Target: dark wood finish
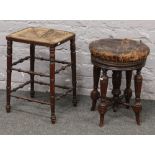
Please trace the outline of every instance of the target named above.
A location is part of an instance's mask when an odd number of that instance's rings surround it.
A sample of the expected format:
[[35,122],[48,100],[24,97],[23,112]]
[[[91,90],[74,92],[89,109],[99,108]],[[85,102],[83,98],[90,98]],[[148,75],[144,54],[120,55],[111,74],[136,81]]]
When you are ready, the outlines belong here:
[[[48,105],[50,105],[51,109],[51,120],[52,124],[55,124],[56,120],[55,109],[55,100],[59,100],[61,99],[72,92],[73,92],[73,103],[75,107],[77,105],[76,90],[76,56],[75,39],[75,35],[74,33],[58,30],[49,29],[43,28],[28,28],[23,30],[22,30],[9,35],[6,37],[7,41],[7,96],[6,111],[9,112],[11,108],[10,103],[10,96],[19,99],[25,100],[31,102],[43,104]],[[30,56],[27,56],[16,61],[12,63],[12,41],[16,41],[22,43],[26,43],[30,44]],[[56,60],[55,57],[55,50],[56,46],[60,45],[66,41],[70,41],[71,57],[71,62],[60,60]],[[60,86],[55,84],[55,74],[59,74],[60,72],[64,70],[69,67],[73,68],[72,69],[72,88],[65,86]],[[46,85],[50,87],[50,102],[40,101],[42,100],[33,99],[35,93],[34,88],[34,84]],[[11,90],[11,72],[14,71],[30,74],[30,80],[23,83],[16,87]],[[50,63],[50,74],[46,74],[34,71],[35,65],[34,67],[35,61],[35,59],[43,61],[49,61]],[[44,58],[37,56],[35,56],[35,46],[37,45],[46,46],[50,47],[50,51],[49,58]],[[30,83],[30,97],[19,96],[15,94],[16,91],[22,88]],[[30,59],[30,70],[26,70],[19,68],[15,68],[14,66],[23,62]],[[37,76],[50,78],[50,82],[48,83],[36,80],[34,80],[34,76]],[[57,96],[55,96],[55,87],[66,90],[65,93],[60,94]],[[55,70],[55,64],[58,63],[62,64],[62,65],[59,69]]]
[[55,124],[56,120],[55,109],[55,86],[54,88],[55,82],[55,62],[54,64],[55,58],[55,49],[54,47],[50,47],[50,99],[51,113],[51,120],[52,124]]
[[[11,94],[11,98],[12,97],[19,99],[25,100],[31,102],[43,104],[47,105],[51,105],[51,103],[43,101],[30,98],[22,96],[14,95],[16,94]],[[68,89],[64,94],[60,95],[59,96],[55,98],[55,100],[59,100],[66,96],[67,95],[71,92],[72,92],[72,89]]]
[[136,71],[138,72],[137,73],[134,78],[135,92],[135,105],[132,107],[134,112],[135,112],[136,120],[137,124],[140,125],[140,113],[142,109],[141,100],[140,98],[142,85],[142,81],[143,79],[141,73],[141,69],[140,69]]
[[91,111],[94,111],[96,108],[96,103],[100,96],[100,94],[98,90],[98,85],[100,76],[101,68],[94,65],[93,68],[93,81],[94,79],[93,86],[94,84],[93,88],[94,87],[91,93],[92,103]]
[[[133,71],[126,71],[126,89],[124,90],[124,94],[126,102],[128,105],[130,103],[130,99],[132,96],[132,89],[130,88],[131,86],[132,72]],[[128,109],[130,106],[127,105],[126,108]]]
[[[38,81],[34,80],[34,83],[42,85],[45,85],[50,86],[50,84],[42,81]],[[70,89],[70,87],[65,86],[55,85],[55,87],[63,89]]]
[[29,71],[18,68],[16,68],[12,67],[13,72],[14,71],[26,73],[31,75],[34,74],[32,75],[37,75],[41,77],[50,77],[50,75],[38,72]]
[[67,95],[73,91],[73,88],[71,88],[67,90],[64,94],[60,95],[59,96],[55,98],[55,100],[59,100]]
[[25,58],[22,58],[18,60],[17,61],[12,63],[12,66],[14,66],[25,61],[26,60],[30,59],[30,56],[26,56]]
[[17,90],[22,88],[27,85],[31,83],[31,81],[26,81],[25,83],[21,84],[17,87],[12,89],[11,92],[13,92],[17,91]]
[[124,71],[136,70],[145,66],[146,60],[142,60],[134,62],[122,63],[118,63],[120,62],[116,63],[105,61],[103,61],[93,56],[91,56],[91,60],[93,64],[93,65],[97,66],[101,68],[105,68],[109,70]]
[[101,99],[101,103],[99,104],[98,109],[100,116],[100,121],[99,126],[102,127],[104,126],[104,116],[107,110],[108,102],[107,104],[106,96],[108,85],[108,81],[107,70],[103,69],[103,73],[100,79],[100,85]]
[[112,78],[113,88],[112,92],[113,96],[113,111],[116,112],[119,104],[120,102],[120,96],[121,92],[120,88],[121,84],[122,72],[120,71],[113,71]]
[[[37,75],[43,77],[50,77],[50,75],[41,73],[39,72],[29,71],[18,68],[16,68],[12,67],[12,70],[19,72],[21,72],[29,74],[35,76],[33,75]],[[56,70],[55,73],[56,74],[57,74],[66,69],[66,68],[71,66],[71,63],[70,63],[66,65],[61,67],[61,68]],[[53,63],[55,63],[54,61]]]
[[50,103],[43,101],[34,99],[29,97],[29,98],[24,96],[20,96],[12,94],[11,93],[11,97],[18,99],[20,99],[28,101],[34,103],[38,103],[48,105],[50,105]]
[[12,63],[12,41],[7,41],[7,79],[6,94],[6,112],[9,113],[11,109],[10,101],[11,97],[10,95],[11,93],[11,77],[12,69],[11,71]]
[[[141,42],[143,41],[138,42],[133,40],[125,39],[101,39],[90,43],[89,47],[91,54],[91,60],[94,66],[95,67],[102,68],[104,72],[103,73],[103,78],[100,79],[101,89],[101,102],[98,109],[99,110],[100,118],[100,126],[104,126],[104,115],[107,110],[109,106],[112,106],[114,111],[117,111],[121,104],[127,108],[132,107],[134,112],[135,112],[137,125],[140,125],[140,113],[142,109],[142,104],[141,106],[140,98],[142,83],[142,76],[140,73],[141,70],[145,65],[146,60],[148,55],[150,51],[149,47],[143,43]],[[105,92],[107,89],[107,78],[105,72],[105,70],[112,70],[113,74],[112,75],[113,91],[112,89],[113,98],[108,98],[105,96]],[[131,85],[132,73],[133,70],[137,70],[137,73],[134,79],[135,83],[135,95],[136,97],[134,106],[130,105],[130,99],[132,95]],[[126,71],[126,87],[122,96],[120,88],[121,84],[122,71]],[[96,77],[98,76],[94,76],[94,82]]]
[[[34,63],[35,59],[35,45],[34,44],[30,44],[30,71],[33,72],[34,72],[34,65],[35,61]],[[33,98],[35,94],[34,87],[34,74],[30,74],[31,85],[30,83],[31,86],[30,87],[30,96]]]
[[76,77],[76,50],[75,41],[75,37],[73,37],[70,41],[71,56],[71,62],[72,76],[72,80],[73,94],[73,100],[72,101],[74,106],[77,106],[77,102],[76,91],[76,82],[77,84]]

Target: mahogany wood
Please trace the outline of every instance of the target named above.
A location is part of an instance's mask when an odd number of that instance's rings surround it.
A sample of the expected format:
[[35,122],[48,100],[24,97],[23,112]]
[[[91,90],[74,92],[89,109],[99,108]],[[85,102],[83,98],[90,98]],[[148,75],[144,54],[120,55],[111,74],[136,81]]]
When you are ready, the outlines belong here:
[[75,37],[73,37],[70,41],[71,56],[71,62],[72,76],[72,80],[73,94],[73,100],[72,101],[74,106],[77,106],[77,102],[76,91],[76,82],[77,84],[76,77],[76,50],[75,41]]
[[134,83],[135,87],[135,96],[136,96],[135,100],[135,104],[136,105],[132,106],[134,113],[135,111],[136,121],[139,126],[141,122],[140,121],[140,113],[142,109],[141,101],[140,97],[141,93],[142,81],[143,79],[141,73],[141,69],[139,69],[138,71],[137,69],[137,74],[135,76],[134,81],[135,85]]
[[120,96],[121,92],[120,88],[121,84],[122,72],[120,71],[113,71],[112,78],[113,88],[112,92],[113,96],[113,111],[116,112],[118,107],[118,105],[120,101]]
[[[35,45],[34,44],[30,44],[30,71],[33,72],[34,72],[34,68],[35,54]],[[30,74],[30,79],[31,83],[30,90],[30,96],[33,98],[35,94],[34,87],[34,74]]]
[[55,109],[55,89],[54,84],[55,86],[55,62],[54,64],[55,56],[55,49],[54,47],[50,47],[50,99],[51,113],[51,120],[52,124],[55,124],[56,120]]
[[101,102],[98,107],[98,109],[100,116],[100,121],[99,126],[102,127],[104,126],[104,116],[107,110],[108,104],[106,99],[106,95],[108,86],[108,81],[107,70],[103,69],[103,73],[100,79],[100,86],[101,98]]
[[[133,71],[126,71],[126,90],[125,88],[124,93],[125,99],[127,104],[130,104],[130,99],[132,95],[132,89],[130,88],[131,86],[132,72]],[[127,105],[126,108],[128,109],[130,106]]]
[[7,44],[7,79],[6,94],[6,112],[9,113],[11,109],[10,101],[11,97],[10,95],[11,91],[11,77],[12,69],[11,71],[12,61],[12,41],[9,41],[8,39]]
[[94,65],[93,70],[93,78],[94,82],[92,83],[94,83],[94,87],[91,93],[92,103],[91,111],[94,111],[96,108],[96,103],[100,96],[100,94],[98,90],[98,85],[100,76],[101,68]]
[[[38,28],[28,28],[13,34],[9,35],[6,37],[7,41],[7,86],[6,91],[7,89],[6,107],[6,111],[9,112],[11,108],[10,103],[10,97],[13,97],[19,99],[27,100],[27,101],[50,105],[51,109],[51,124],[55,124],[56,120],[55,109],[55,100],[59,100],[72,92],[73,92],[73,103],[75,107],[77,105],[76,90],[76,55],[75,38],[75,34],[73,33],[54,30],[43,29],[46,33],[42,35],[41,36],[42,39],[40,43],[38,36],[38,32],[42,32],[42,28],[36,29]],[[16,61],[12,63],[12,42],[15,41],[22,43],[26,43],[30,44],[30,56],[27,56]],[[71,62],[60,60],[56,60],[55,57],[55,47],[67,41],[70,41],[71,58]],[[57,74],[69,67],[71,67],[72,73],[72,88],[65,86],[60,86],[55,84],[55,74]],[[50,103],[43,101],[33,99],[35,93],[34,88],[34,84],[46,85],[50,87]],[[14,71],[26,73],[30,75],[30,80],[22,84],[11,90],[11,75],[12,71]],[[33,71],[35,70],[35,59],[38,60],[49,61],[50,65],[50,74],[45,74],[38,72]],[[35,45],[48,46],[50,50],[49,58],[44,58],[37,56],[35,56]],[[15,92],[29,84],[30,84],[30,94],[31,98],[16,95]],[[25,61],[27,60],[30,59],[30,70],[26,70],[19,68],[12,67]],[[50,78],[49,83],[44,82],[35,80],[34,78],[35,76],[46,77]],[[59,94],[56,98],[55,91],[55,87],[66,90],[64,94]],[[58,63],[63,64],[60,69],[55,70],[55,63]],[[24,39],[20,38],[20,37],[19,33],[23,33]],[[30,31],[32,34],[31,33],[29,37],[25,31]],[[30,30],[36,30],[37,34]],[[51,42],[50,38],[54,40],[55,42]],[[61,42],[56,42],[58,39]],[[45,38],[46,36],[47,40]],[[27,39],[30,38],[30,40]]]
[[[91,54],[91,60],[94,66],[94,68],[102,68],[103,72],[103,74],[100,80],[101,103],[99,105],[98,109],[100,116],[100,121],[99,125],[101,128],[104,124],[104,116],[106,112],[109,108],[108,107],[112,106],[115,113],[120,106],[121,105],[125,105],[126,108],[132,107],[136,117],[136,121],[139,126],[141,122],[140,119],[140,113],[142,109],[142,107],[140,99],[142,83],[142,76],[140,71],[145,65],[146,59],[150,51],[149,47],[148,47],[143,43],[140,40],[139,44],[138,42],[126,39],[122,40],[118,39],[102,39],[92,42],[89,47]],[[107,98],[106,95],[107,88],[108,82],[107,73],[106,75],[107,70],[111,70],[113,72],[112,77],[113,90],[112,91],[113,97],[111,98]],[[94,71],[94,75],[93,76],[95,85],[91,94],[92,102],[95,105],[98,98],[96,94],[98,94],[97,91],[97,86],[99,74],[98,76],[97,71]],[[130,99],[132,95],[131,85],[132,73],[135,70],[137,70],[137,74],[136,74],[134,79],[135,87],[135,104],[133,105],[130,104]],[[121,94],[121,82],[122,72],[125,71],[126,73],[126,87],[122,96]],[[121,44],[117,43],[121,41]],[[124,102],[125,99],[125,104]]]

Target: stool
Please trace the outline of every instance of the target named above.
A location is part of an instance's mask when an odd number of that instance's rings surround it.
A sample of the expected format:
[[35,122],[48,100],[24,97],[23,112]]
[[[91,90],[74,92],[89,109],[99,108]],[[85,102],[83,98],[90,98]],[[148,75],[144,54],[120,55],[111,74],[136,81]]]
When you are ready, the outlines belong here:
[[[6,91],[7,95],[6,102],[6,111],[9,113],[11,109],[10,101],[11,97],[13,97],[19,99],[27,100],[27,101],[50,105],[51,109],[51,120],[52,124],[55,124],[56,120],[55,109],[55,101],[56,99],[60,99],[71,92],[73,92],[73,105],[75,106],[77,105],[76,94],[76,62],[75,35],[74,33],[58,30],[43,28],[30,27],[6,36],[7,42],[7,82]],[[17,61],[12,63],[12,51],[13,51],[12,47],[13,41],[23,43],[30,44],[30,56],[26,56],[25,58],[20,59]],[[61,71],[66,69],[66,68],[71,66],[72,72],[72,88],[70,88],[66,86],[61,86],[55,85],[55,74],[57,74]],[[60,45],[70,40],[71,58],[71,62],[56,60],[55,59],[55,48]],[[34,99],[34,93],[35,95],[34,87],[34,83],[42,85],[46,85],[50,86],[50,103]],[[30,75],[30,80],[26,82],[11,90],[11,75],[12,71],[14,71],[26,73]],[[35,59],[40,60],[49,61],[50,63],[49,70],[50,74],[45,74],[37,72],[34,71],[34,63]],[[35,47],[36,45],[49,47],[49,59],[40,57],[35,57]],[[18,96],[14,94],[14,92],[21,88],[22,88],[30,83],[30,97]],[[28,59],[30,59],[30,70],[24,70],[19,68],[15,68],[14,66]],[[66,89],[66,93],[63,94],[57,97],[55,97],[55,87]],[[50,79],[49,83],[44,82],[35,80],[34,76],[46,77],[50,78]],[[64,65],[60,68],[61,69],[55,70],[55,63],[59,63]]]
[[[91,91],[92,105],[91,110],[94,111],[96,106],[96,103],[99,98],[101,98],[101,102],[98,107],[98,109],[100,116],[100,121],[99,125],[100,127],[104,126],[104,116],[109,107],[112,107],[114,112],[116,112],[120,104],[121,105],[125,105],[126,108],[132,107],[136,117],[136,121],[139,126],[140,124],[140,113],[142,109],[141,101],[140,99],[142,83],[142,78],[141,71],[142,67],[144,67],[146,60],[147,57],[150,51],[150,50],[142,41],[138,42],[133,40],[125,39],[101,39],[90,43],[89,47],[91,54],[91,60],[94,66],[93,68],[93,72],[94,86],[92,93]],[[112,70],[113,74],[112,75],[112,80],[113,88],[112,93],[113,97],[111,98],[106,97],[108,85],[108,79],[107,72],[108,70]],[[135,104],[133,105],[130,104],[130,99],[132,95],[132,91],[130,87],[131,85],[132,74],[133,70],[136,70],[136,74],[134,78],[135,94]],[[126,72],[126,87],[122,96],[121,94],[121,90],[120,90],[122,74],[122,70]],[[99,78],[100,80],[100,92],[99,94],[98,88]],[[102,73],[101,78],[99,77],[102,69]]]

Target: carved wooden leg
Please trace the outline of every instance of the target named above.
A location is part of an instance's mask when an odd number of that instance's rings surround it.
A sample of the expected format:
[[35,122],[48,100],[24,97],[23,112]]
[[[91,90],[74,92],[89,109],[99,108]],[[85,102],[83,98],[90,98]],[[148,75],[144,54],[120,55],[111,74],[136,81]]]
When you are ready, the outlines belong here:
[[[30,71],[34,72],[34,68],[35,54],[35,46],[36,45],[32,44],[30,46]],[[34,87],[34,74],[30,74],[31,85],[30,90],[30,96],[33,98],[35,94]]]
[[11,70],[12,64],[12,41],[9,41],[8,39],[7,44],[7,79],[6,94],[6,112],[9,113],[11,109],[10,101],[11,97],[10,95],[11,93],[11,78],[12,68]]
[[99,98],[100,94],[98,90],[98,86],[100,75],[101,68],[98,67],[94,65],[93,69],[93,73],[94,87],[91,93],[92,103],[91,111],[94,111],[96,108],[96,103]]
[[136,74],[134,79],[135,83],[135,105],[133,106],[133,110],[135,113],[137,125],[140,125],[140,113],[142,110],[141,100],[140,97],[141,93],[142,81],[143,79],[141,73],[141,69],[139,69],[138,71],[137,69],[137,74]]
[[72,101],[74,106],[77,106],[77,102],[76,87],[76,82],[77,84],[76,79],[76,50],[75,41],[75,37],[71,39],[70,42],[71,56],[71,60],[72,66],[71,64],[72,74],[72,80],[73,94],[73,101]]
[[52,124],[55,124],[56,120],[55,111],[55,49],[54,47],[50,47],[50,99],[51,113],[51,120]]
[[103,70],[103,74],[100,79],[100,84],[101,98],[101,102],[98,107],[98,109],[100,116],[100,121],[99,126],[102,127],[104,126],[104,116],[107,110],[107,105],[106,96],[108,85],[108,81],[107,70]]
[[[132,95],[132,91],[131,87],[130,89],[131,85],[132,71],[126,71],[126,89],[124,90],[124,94],[126,102],[128,104],[130,103],[130,99]],[[127,105],[126,108],[129,108],[129,106]]]
[[112,91],[114,103],[113,104],[113,111],[116,112],[117,110],[118,105],[120,101],[120,97],[119,99],[121,92],[120,88],[121,84],[122,72],[120,71],[113,71],[112,77],[113,89]]

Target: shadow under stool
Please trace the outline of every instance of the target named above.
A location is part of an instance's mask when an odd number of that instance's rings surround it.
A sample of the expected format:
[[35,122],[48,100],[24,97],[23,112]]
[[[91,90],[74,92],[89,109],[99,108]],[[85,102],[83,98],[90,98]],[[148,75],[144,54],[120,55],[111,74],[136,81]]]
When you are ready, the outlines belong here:
[[[63,97],[71,92],[73,92],[73,105],[75,106],[77,105],[76,92],[76,59],[75,34],[71,32],[66,32],[66,31],[50,29],[44,28],[30,27],[11,34],[7,36],[6,35],[7,43],[7,85],[6,89],[7,89],[6,107],[6,111],[9,113],[11,109],[10,101],[11,97],[17,98],[18,99],[22,99],[27,101],[50,105],[51,111],[51,121],[53,125],[56,121],[55,108],[55,100],[59,99]],[[13,48],[12,49],[13,42],[25,43],[30,45],[30,55],[15,62],[12,62]],[[64,70],[68,67],[71,67],[72,73],[72,87],[55,85],[55,74],[57,74],[63,70]],[[64,61],[58,60],[55,59],[56,47],[70,40],[71,58],[71,62]],[[41,101],[36,99],[33,99],[35,94],[34,85],[34,84],[47,85],[50,87],[50,102]],[[11,89],[11,75],[12,71],[14,71],[26,73],[30,75],[30,80],[22,84],[15,88]],[[38,72],[34,72],[34,67],[35,59],[42,61],[49,61],[49,70],[50,74],[45,74]],[[35,46],[44,46],[49,47],[49,59],[35,56]],[[13,93],[16,91],[21,88],[22,88],[30,83],[30,97],[19,96]],[[24,70],[20,68],[17,68],[14,66],[26,60],[30,60],[30,70]],[[66,90],[66,93],[63,94],[57,97],[55,95],[55,87],[61,88]],[[45,77],[49,78],[49,83],[44,82],[35,80],[35,76]],[[59,69],[57,71],[55,68],[55,63],[59,63],[64,65]]]
[[[99,98],[101,98],[101,102],[98,107],[98,109],[100,116],[100,121],[99,125],[100,127],[104,126],[104,116],[108,109],[112,107],[114,112],[116,112],[120,105],[124,105],[127,108],[132,107],[136,117],[136,121],[139,126],[140,124],[140,113],[142,109],[141,100],[140,98],[141,94],[142,81],[143,79],[141,74],[141,70],[145,65],[146,59],[150,51],[149,47],[145,45],[142,41],[137,41],[126,39],[103,39],[95,41],[90,43],[89,47],[91,54],[91,58],[93,65],[93,71],[94,87],[92,93],[91,91],[92,105],[91,109],[93,112],[96,108],[96,103]],[[109,98],[106,96],[107,92],[108,84],[108,78],[107,73],[110,69],[112,72],[112,82],[113,86],[112,93],[113,97]],[[135,104],[133,105],[130,104],[130,99],[132,95],[131,84],[132,75],[134,70],[137,72],[134,78],[135,96]],[[121,95],[121,90],[120,90],[122,74],[122,71],[125,71],[126,75],[126,87],[124,91],[123,95]],[[98,89],[98,84],[100,79],[100,94]],[[102,69],[102,74],[100,73]]]

